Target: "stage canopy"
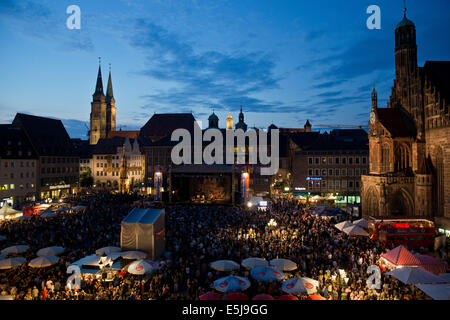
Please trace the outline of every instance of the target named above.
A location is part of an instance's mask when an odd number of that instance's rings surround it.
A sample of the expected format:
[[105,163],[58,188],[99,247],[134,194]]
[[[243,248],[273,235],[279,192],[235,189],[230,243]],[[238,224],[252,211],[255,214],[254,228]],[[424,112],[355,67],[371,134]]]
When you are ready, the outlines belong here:
[[123,220],[121,224],[121,247],[123,251],[140,250],[149,254],[150,259],[156,259],[165,251],[165,209],[149,209],[133,208]]

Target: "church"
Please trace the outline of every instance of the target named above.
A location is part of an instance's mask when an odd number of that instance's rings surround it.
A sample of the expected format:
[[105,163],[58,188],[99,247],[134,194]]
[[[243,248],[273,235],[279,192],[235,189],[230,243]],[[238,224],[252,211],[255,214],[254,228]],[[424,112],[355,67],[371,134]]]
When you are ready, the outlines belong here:
[[395,78],[387,108],[379,108],[377,102],[377,93],[374,86],[372,93],[372,107],[369,123],[369,135],[370,165],[369,174],[362,177],[362,208],[364,216],[416,216],[434,218],[437,227],[450,229],[450,116],[449,112],[450,92],[450,61],[426,61],[422,68],[417,65],[416,25],[406,17],[406,9],[404,9],[404,16],[395,29]]

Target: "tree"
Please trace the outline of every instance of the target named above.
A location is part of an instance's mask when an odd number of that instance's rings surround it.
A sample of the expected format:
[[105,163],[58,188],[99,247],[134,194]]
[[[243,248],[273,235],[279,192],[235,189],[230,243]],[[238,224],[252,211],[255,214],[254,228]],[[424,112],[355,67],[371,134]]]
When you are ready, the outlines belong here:
[[80,186],[83,187],[92,187],[94,180],[94,178],[92,177],[90,168],[85,168],[81,174],[80,177]]

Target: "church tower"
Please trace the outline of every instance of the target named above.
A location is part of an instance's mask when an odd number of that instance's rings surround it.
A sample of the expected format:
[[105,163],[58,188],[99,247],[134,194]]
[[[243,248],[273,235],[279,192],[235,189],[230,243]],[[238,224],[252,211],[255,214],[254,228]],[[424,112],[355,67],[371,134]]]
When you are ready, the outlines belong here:
[[98,74],[97,79],[95,91],[93,95],[93,99],[91,103],[90,126],[90,144],[92,145],[97,144],[98,140],[106,137],[107,133],[107,107],[103,87],[101,68],[101,65],[99,64]]
[[242,106],[241,105],[239,116],[239,121],[236,125],[235,128],[237,129],[241,129],[245,132],[247,129],[247,125],[244,121],[244,114],[242,110]]
[[226,120],[226,129],[231,130],[233,129],[233,119],[231,114],[229,114]]
[[219,125],[219,119],[217,115],[216,115],[213,110],[213,113],[209,116],[208,120],[209,124],[208,128],[213,128],[218,129]]
[[111,75],[111,68],[109,71],[109,75],[107,87],[106,97],[105,102],[106,100],[106,134],[107,134],[111,131],[116,131],[116,111],[115,100],[113,94],[112,82]]
[[417,71],[417,55],[416,32],[414,23],[406,17],[406,7],[404,10],[404,17],[397,26],[395,32],[395,59],[396,79],[400,81],[410,81]]
[[377,92],[375,88],[375,82],[373,85],[373,89],[371,94],[372,106],[372,112],[374,112],[377,108],[378,107],[377,102]]

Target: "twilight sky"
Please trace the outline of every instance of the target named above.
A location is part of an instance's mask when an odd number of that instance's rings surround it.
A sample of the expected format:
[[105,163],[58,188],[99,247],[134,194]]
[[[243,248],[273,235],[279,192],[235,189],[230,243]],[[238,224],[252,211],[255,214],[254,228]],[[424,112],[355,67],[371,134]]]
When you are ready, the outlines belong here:
[[[192,112],[197,119],[206,122],[213,108],[220,119],[219,125],[223,128],[228,112],[236,119],[242,103],[248,126],[266,127],[272,123],[284,127],[302,127],[308,118],[315,128],[329,124],[367,125],[370,108],[371,83],[376,82],[380,106],[385,107],[394,76],[394,28],[402,18],[403,0],[369,0],[316,1],[290,0],[117,0],[58,1],[0,0],[0,110],[0,123],[8,123],[20,112],[62,119],[71,137],[85,138],[98,67],[98,57],[102,56],[102,68],[105,91],[108,74],[108,63],[112,64],[113,86],[117,109],[117,126],[127,130],[138,129],[156,112]],[[416,24],[419,66],[427,60],[450,60],[449,20],[450,0],[407,0],[407,16]],[[81,30],[68,30],[66,8],[73,3],[81,7]],[[381,8],[381,30],[368,30],[366,8],[373,3]]]

